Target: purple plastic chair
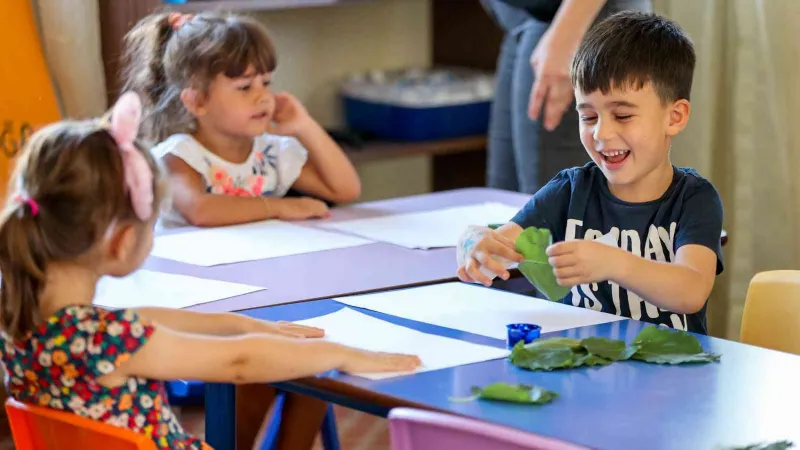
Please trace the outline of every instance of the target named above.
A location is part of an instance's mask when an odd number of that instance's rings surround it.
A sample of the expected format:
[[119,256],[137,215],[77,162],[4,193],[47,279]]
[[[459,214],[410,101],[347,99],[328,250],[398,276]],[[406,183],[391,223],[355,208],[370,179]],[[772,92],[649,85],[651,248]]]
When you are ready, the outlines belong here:
[[392,450],[438,450],[456,448],[464,450],[586,450],[586,448],[555,439],[476,420],[446,414],[407,408],[396,408],[391,410],[389,415]]

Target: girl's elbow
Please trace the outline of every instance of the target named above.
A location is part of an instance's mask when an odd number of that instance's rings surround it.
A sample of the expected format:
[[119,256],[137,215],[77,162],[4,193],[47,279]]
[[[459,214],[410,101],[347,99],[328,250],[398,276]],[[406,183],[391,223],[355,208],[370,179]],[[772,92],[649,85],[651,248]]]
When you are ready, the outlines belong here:
[[350,203],[356,201],[361,195],[362,190],[360,182],[357,181],[349,186],[338,189],[331,196],[330,201],[337,203]]

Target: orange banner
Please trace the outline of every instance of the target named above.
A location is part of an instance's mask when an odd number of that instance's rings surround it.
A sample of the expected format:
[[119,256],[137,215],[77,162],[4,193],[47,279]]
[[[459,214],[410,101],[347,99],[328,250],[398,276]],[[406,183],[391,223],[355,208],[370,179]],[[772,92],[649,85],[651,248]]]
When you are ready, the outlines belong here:
[[0,194],[4,198],[10,173],[13,168],[13,163],[34,130],[42,126],[61,119],[57,101],[43,54],[35,22],[30,0],[0,0],[0,16],[7,19],[0,29]]

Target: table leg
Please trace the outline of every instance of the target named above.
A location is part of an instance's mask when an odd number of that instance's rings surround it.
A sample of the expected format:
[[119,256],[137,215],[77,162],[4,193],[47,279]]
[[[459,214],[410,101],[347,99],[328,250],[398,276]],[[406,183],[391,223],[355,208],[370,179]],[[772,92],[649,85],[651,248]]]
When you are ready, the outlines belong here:
[[236,417],[235,430],[235,450],[251,450],[258,437],[263,424],[266,422],[267,416],[277,394],[276,388],[263,384],[247,384],[245,385],[237,385],[235,389],[235,413]]
[[328,406],[326,402],[314,398],[287,392],[282,411],[281,425],[276,447],[277,450],[310,450],[322,425]]
[[235,434],[235,386],[231,384],[206,383],[206,389],[205,408],[206,442],[216,450],[234,450]]

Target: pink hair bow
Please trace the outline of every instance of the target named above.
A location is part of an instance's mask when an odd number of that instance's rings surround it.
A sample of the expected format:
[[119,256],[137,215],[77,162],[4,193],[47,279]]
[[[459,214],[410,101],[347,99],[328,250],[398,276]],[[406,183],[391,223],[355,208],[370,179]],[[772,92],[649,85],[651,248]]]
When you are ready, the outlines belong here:
[[131,200],[133,209],[138,218],[146,222],[153,215],[153,173],[150,166],[145,158],[135,146],[134,142],[139,129],[142,112],[142,106],[139,98],[134,92],[127,92],[121,96],[112,109],[110,133],[116,141],[121,153],[124,171],[124,181]]

